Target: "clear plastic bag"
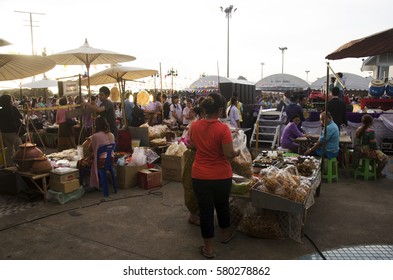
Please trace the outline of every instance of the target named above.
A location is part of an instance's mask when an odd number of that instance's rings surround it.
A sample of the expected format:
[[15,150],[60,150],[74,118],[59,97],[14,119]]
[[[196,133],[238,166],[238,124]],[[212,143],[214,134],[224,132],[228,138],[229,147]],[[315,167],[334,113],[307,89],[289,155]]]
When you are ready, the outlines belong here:
[[139,166],[143,165],[147,163],[147,158],[145,154],[144,148],[139,147],[135,147],[133,150],[132,159],[130,163],[130,165]]
[[243,130],[239,130],[236,134],[233,135],[233,145],[234,149],[239,149],[240,151],[240,155],[236,158],[241,158],[246,162],[252,162],[252,157],[250,152],[247,147],[247,138]]
[[233,135],[233,147],[235,150],[238,149],[240,150],[240,155],[234,158],[230,161],[232,166],[233,172],[246,178],[251,178],[253,173],[252,166],[252,157],[247,147],[247,140],[246,136],[242,130],[241,130],[234,134]]

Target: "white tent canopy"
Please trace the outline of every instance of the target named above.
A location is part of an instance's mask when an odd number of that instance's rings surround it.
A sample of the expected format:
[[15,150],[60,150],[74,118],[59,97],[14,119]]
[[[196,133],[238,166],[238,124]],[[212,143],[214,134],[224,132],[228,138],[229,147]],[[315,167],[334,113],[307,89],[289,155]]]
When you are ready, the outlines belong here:
[[[366,78],[355,74],[349,73],[344,73],[343,71],[343,80],[348,91],[349,90],[368,90],[369,88],[369,84],[372,79],[372,77],[366,77]],[[326,89],[326,76],[323,77],[318,79],[309,86],[311,87],[309,88],[318,90],[322,89]],[[335,76],[332,74],[329,77]]]
[[218,85],[221,83],[233,83],[238,84],[253,85],[256,83],[245,80],[228,78],[224,77],[215,75],[210,75],[208,76],[202,77],[192,83],[186,90],[191,90],[214,89],[218,89]]
[[260,80],[256,83],[256,90],[269,91],[277,91],[298,90],[304,90],[306,89],[310,86],[307,82],[300,78],[289,74],[275,74],[268,76]]

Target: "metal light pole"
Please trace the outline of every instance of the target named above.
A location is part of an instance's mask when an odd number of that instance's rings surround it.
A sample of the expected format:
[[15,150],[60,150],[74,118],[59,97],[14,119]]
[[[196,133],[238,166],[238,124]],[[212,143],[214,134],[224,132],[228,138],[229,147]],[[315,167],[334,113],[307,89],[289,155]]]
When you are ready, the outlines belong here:
[[227,20],[228,18],[227,29],[227,78],[229,78],[229,21],[231,17],[232,13],[232,10],[234,13],[237,9],[238,8],[232,9],[234,8],[233,5],[230,5],[230,6],[224,9],[223,7],[220,7],[222,12],[224,12],[226,15]]
[[261,62],[261,80],[263,77],[263,66],[266,64],[263,62]]
[[284,72],[284,53],[286,49],[287,51],[287,47],[279,47],[279,48],[282,52],[282,75]]
[[172,96],[174,91],[173,86],[173,79],[174,75],[176,78],[178,75],[178,73],[176,69],[175,71],[172,67],[167,73],[167,76],[171,76],[171,94]]
[[305,70],[306,74],[306,80],[308,83],[308,75],[310,71],[311,70]]

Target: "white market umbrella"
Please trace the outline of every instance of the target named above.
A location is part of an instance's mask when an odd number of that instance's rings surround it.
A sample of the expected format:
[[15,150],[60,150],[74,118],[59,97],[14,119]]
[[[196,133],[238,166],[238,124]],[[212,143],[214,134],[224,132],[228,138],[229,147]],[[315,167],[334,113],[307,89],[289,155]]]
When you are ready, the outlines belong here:
[[28,83],[22,84],[21,87],[23,88],[40,89],[52,87],[57,87],[58,85],[58,81],[56,80],[52,80],[45,78],[44,79]]
[[119,54],[111,51],[94,48],[89,46],[87,39],[85,39],[84,45],[78,48],[62,52],[53,55],[47,56],[53,60],[59,65],[85,65],[87,70],[87,82],[88,92],[90,95],[90,72],[89,70],[91,65],[102,64],[114,64],[122,62],[132,61],[136,59],[134,56]]
[[29,77],[43,73],[48,71],[55,67],[55,62],[48,58],[40,56],[24,55],[4,54],[0,54],[0,81],[7,81]]

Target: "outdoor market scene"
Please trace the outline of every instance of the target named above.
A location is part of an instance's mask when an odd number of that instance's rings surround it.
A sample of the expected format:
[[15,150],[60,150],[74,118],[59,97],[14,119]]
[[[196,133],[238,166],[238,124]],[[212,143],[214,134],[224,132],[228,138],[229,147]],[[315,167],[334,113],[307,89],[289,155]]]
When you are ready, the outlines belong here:
[[[323,56],[326,75],[312,82],[284,72],[284,53],[288,48],[279,48],[282,54],[282,72],[266,76],[254,83],[241,76],[229,78],[229,44],[228,49],[228,75],[217,73],[200,75],[180,88],[175,83],[180,74],[174,66],[166,70],[159,61],[156,67],[138,67],[131,63],[140,58],[133,55],[93,47],[87,37],[80,47],[44,55],[0,54],[0,82],[21,81],[19,88],[0,89],[0,181],[0,237],[3,241],[0,250],[0,258],[4,260],[202,260],[206,259],[241,260],[393,260],[392,217],[393,181],[393,29],[379,30],[362,38],[348,38]],[[335,60],[364,57],[360,66],[366,77],[333,67]],[[12,38],[1,38],[1,48],[12,47]],[[222,11],[228,16],[228,45],[231,6]],[[50,75],[56,67],[64,68],[61,76]],[[79,73],[66,71],[76,65]],[[26,81],[35,75],[36,80]]]

